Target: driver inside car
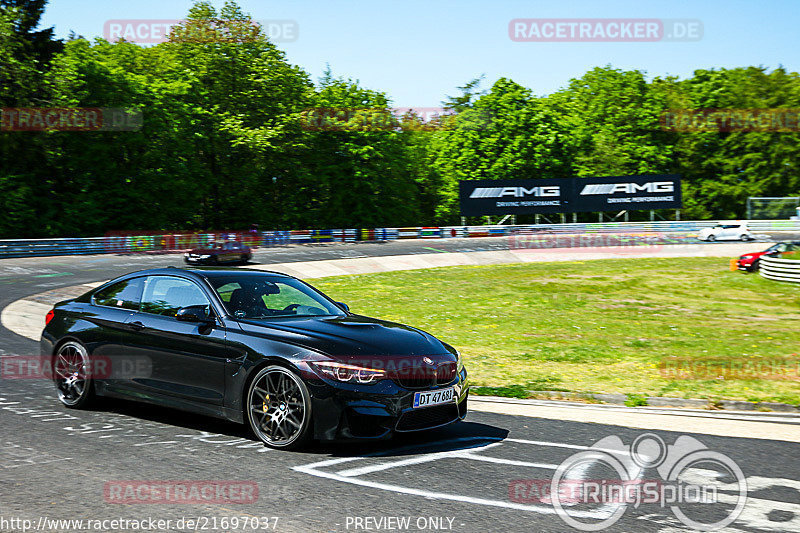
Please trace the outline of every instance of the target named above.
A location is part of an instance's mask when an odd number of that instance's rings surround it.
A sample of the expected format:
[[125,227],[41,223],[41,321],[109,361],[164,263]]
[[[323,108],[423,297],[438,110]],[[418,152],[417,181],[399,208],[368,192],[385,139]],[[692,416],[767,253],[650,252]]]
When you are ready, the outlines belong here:
[[279,292],[279,288],[273,284],[268,285],[262,282],[248,281],[240,283],[241,287],[233,291],[230,300],[230,308],[234,315],[238,317],[256,317],[271,314],[264,301],[264,296],[271,294],[275,294]]

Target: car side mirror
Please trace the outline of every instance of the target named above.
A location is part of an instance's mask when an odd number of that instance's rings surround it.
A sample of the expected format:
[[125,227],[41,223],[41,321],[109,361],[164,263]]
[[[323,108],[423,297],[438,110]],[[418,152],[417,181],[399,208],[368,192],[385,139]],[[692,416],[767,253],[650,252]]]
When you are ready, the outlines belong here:
[[348,305],[342,302],[335,302],[335,303],[349,313],[350,311],[350,309]]
[[195,306],[189,306],[181,308],[176,313],[177,321],[202,323],[207,324],[213,324],[213,320],[207,313],[205,305],[197,305]]

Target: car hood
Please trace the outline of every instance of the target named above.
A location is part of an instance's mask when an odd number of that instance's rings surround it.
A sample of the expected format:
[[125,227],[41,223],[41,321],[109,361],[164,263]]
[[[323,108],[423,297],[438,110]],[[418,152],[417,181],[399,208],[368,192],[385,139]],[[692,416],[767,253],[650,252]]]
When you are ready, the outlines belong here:
[[336,317],[308,317],[254,320],[240,320],[239,324],[245,332],[266,338],[309,348],[334,357],[373,356],[413,356],[450,354],[442,342],[426,332],[405,325],[357,315]]

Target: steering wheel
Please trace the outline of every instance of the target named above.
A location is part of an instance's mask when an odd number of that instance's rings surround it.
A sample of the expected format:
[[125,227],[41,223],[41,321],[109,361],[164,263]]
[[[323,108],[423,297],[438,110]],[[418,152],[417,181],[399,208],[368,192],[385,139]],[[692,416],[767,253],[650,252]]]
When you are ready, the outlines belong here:
[[301,304],[296,304],[291,304],[287,306],[283,309],[283,311],[290,312],[295,312],[300,305]]

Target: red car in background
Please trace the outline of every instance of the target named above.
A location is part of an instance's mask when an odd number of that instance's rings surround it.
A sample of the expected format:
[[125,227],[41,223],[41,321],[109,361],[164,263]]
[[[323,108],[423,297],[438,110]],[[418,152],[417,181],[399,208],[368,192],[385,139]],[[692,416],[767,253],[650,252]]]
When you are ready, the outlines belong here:
[[202,248],[194,249],[184,255],[184,259],[187,264],[209,264],[213,265],[227,263],[247,263],[252,257],[252,253],[251,248],[238,241],[219,241],[214,243],[209,248]]
[[765,251],[745,254],[739,257],[736,264],[739,270],[754,272],[758,270],[759,266],[759,261],[762,256],[768,256],[775,257],[787,252],[800,251],[800,241],[795,241],[791,242],[782,242],[774,244]]

